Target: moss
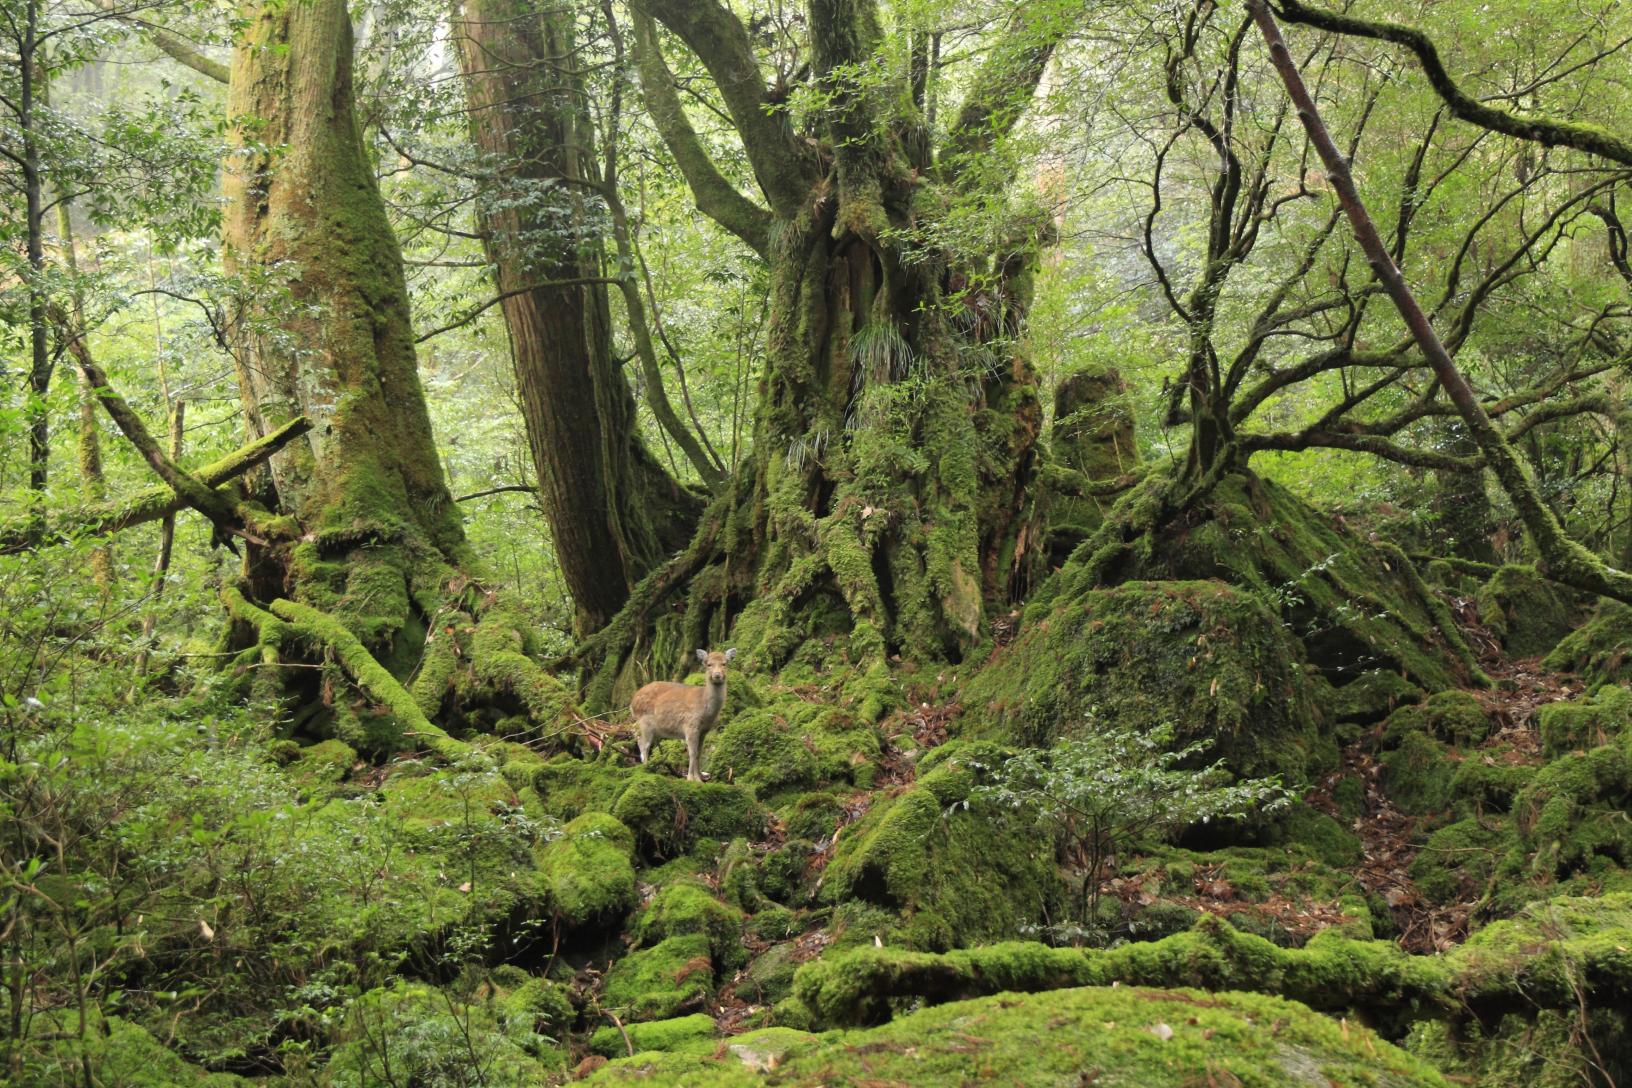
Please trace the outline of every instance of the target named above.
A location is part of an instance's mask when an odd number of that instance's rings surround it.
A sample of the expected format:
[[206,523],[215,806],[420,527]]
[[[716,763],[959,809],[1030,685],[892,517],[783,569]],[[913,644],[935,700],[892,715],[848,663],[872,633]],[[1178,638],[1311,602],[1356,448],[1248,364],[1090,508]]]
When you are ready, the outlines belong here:
[[1090,988],[1037,995],[990,997],[919,1011],[881,1028],[813,1036],[776,1028],[741,1036],[720,1050],[614,1062],[590,1078],[587,1084],[730,1085],[759,1083],[761,1074],[774,1068],[776,1083],[803,1086],[822,1084],[970,1085],[988,1080],[1033,1085],[1092,1083],[1097,1088],[1190,1088],[1210,1084],[1257,1088],[1331,1088],[1336,1085],[1378,1088],[1446,1088],[1447,1084],[1428,1064],[1385,1042],[1363,1027],[1328,1019],[1295,1002],[1250,994],[1214,994],[1185,989]]
[[704,1013],[693,1014],[665,1020],[631,1023],[620,1030],[615,1026],[604,1027],[594,1032],[589,1041],[590,1051],[609,1057],[625,1056],[633,1048],[633,1053],[672,1051],[690,1048],[706,1043],[709,1050],[713,1049],[716,1032],[714,1018]]
[[586,760],[565,756],[556,756],[536,769],[533,782],[543,812],[558,819],[569,820],[588,812],[610,812],[627,785],[634,772],[616,762],[614,753],[604,753],[600,759]]
[[1507,834],[1504,828],[1488,826],[1476,819],[1464,819],[1436,830],[1427,837],[1408,871],[1419,893],[1430,902],[1440,904],[1465,902],[1482,898],[1507,843]]
[[1281,623],[1256,596],[1217,582],[1133,582],[1085,594],[1080,600],[1061,605],[1022,634],[963,688],[959,699],[967,709],[957,725],[961,735],[996,738],[1030,746],[1045,746],[1061,734],[1092,727],[1094,720],[1115,720],[1123,729],[1174,723],[1182,743],[1205,737],[1216,742],[1215,753],[1243,775],[1281,772],[1299,781],[1336,762],[1336,749],[1317,729],[1318,716],[1302,669],[1300,651]]
[[1601,688],[1594,696],[1544,705],[1537,712],[1543,754],[1553,757],[1569,752],[1600,746],[1616,740],[1632,729],[1632,691],[1616,684]]
[[821,896],[831,903],[854,897],[910,915],[934,918],[943,926],[938,940],[960,945],[979,938],[1014,936],[1023,926],[1043,919],[1061,901],[1052,842],[1029,825],[1011,824],[962,808],[971,784],[969,771],[946,766],[926,774],[917,784],[894,798],[880,798],[862,820],[842,834],[822,877]]
[[603,813],[586,813],[566,825],[560,838],[545,847],[538,862],[548,887],[555,912],[571,926],[603,926],[617,923],[637,902],[635,871],[632,862],[634,838],[629,829],[613,817]]
[[1361,839],[1331,816],[1298,802],[1268,828],[1262,836],[1267,845],[1281,844],[1302,847],[1323,864],[1338,868],[1359,866],[1363,851]]
[[795,994],[822,1024],[858,1024],[884,1020],[899,1001],[934,1003],[1011,990],[1026,992],[1084,985],[1177,985],[1275,992],[1329,1010],[1368,1009],[1380,1017],[1439,1014],[1448,1007],[1449,978],[1442,965],[1431,959],[1410,957],[1389,942],[1351,939],[1329,931],[1316,935],[1303,948],[1287,949],[1208,917],[1187,932],[1156,941],[1126,944],[1107,950],[1053,948],[1032,942],[1010,942],[936,955],[862,946],[801,966],[795,980]]
[[1205,519],[1186,532],[1164,537],[1138,565],[1145,578],[1220,578],[1275,605],[1277,618],[1289,624],[1311,660],[1330,676],[1340,678],[1380,667],[1401,673],[1427,691],[1446,690],[1470,671],[1469,654],[1441,601],[1433,596],[1404,555],[1358,536],[1335,517],[1321,513],[1275,482],[1245,474],[1223,478],[1207,500]]
[[1509,810],[1517,793],[1532,780],[1534,773],[1532,753],[1508,744],[1500,744],[1480,749],[1454,766],[1450,789],[1459,811],[1470,811],[1476,813],[1504,812]]
[[1540,1010],[1528,1015],[1521,1012],[1503,1013],[1494,1024],[1428,1022],[1416,1026],[1404,1047],[1438,1067],[1452,1082],[1480,1088],[1580,1088],[1584,1085],[1625,1083],[1632,1070],[1632,1024],[1624,1010],[1601,1008],[1583,1011]]
[[317,793],[336,786],[345,778],[357,761],[357,752],[339,740],[331,739],[300,749],[300,758],[288,765],[285,772],[304,792]]
[[642,944],[653,944],[672,936],[702,934],[707,938],[715,962],[724,968],[734,969],[746,963],[746,952],[742,943],[743,911],[720,901],[702,882],[682,880],[664,886],[641,913],[632,927],[632,933]]
[[789,807],[780,811],[785,835],[790,839],[801,839],[820,841],[831,837],[837,828],[845,807],[836,794],[823,792],[803,795]]
[[1567,897],[1532,903],[1511,919],[1491,923],[1445,956],[1459,998],[1473,1006],[1500,1007],[1520,994],[1533,1006],[1561,1009],[1625,1007],[1632,998],[1632,894],[1614,893],[1598,897]]
[[703,839],[761,838],[765,827],[765,814],[748,789],[714,782],[693,782],[639,771],[629,776],[629,782],[613,805],[613,814],[635,833],[638,849],[650,861],[686,854]]
[[749,921],[748,926],[750,932],[761,941],[773,942],[784,940],[797,934],[801,928],[798,914],[787,908],[775,905],[770,905],[756,912]]
[[1480,619],[1499,639],[1509,655],[1522,658],[1546,655],[1575,626],[1579,617],[1577,608],[1554,584],[1541,577],[1532,566],[1507,565],[1498,569],[1480,589],[1477,597]]
[[1386,718],[1399,707],[1420,702],[1425,696],[1420,688],[1396,672],[1384,669],[1372,669],[1362,673],[1351,682],[1335,689],[1330,702],[1330,717],[1336,721],[1369,724]]
[[709,940],[705,934],[687,934],[668,938],[649,948],[637,951],[615,962],[606,977],[600,1003],[628,1020],[663,1020],[700,1007],[713,990],[714,978]]
[[27,1037],[16,1042],[21,1075],[16,1085],[67,1085],[84,1083],[86,1064],[95,1084],[130,1088],[246,1088],[254,1082],[226,1073],[214,1073],[187,1062],[142,1026],[124,1018],[91,1013],[80,1045],[79,1014],[63,1010],[37,1012],[28,1019]]
[[564,987],[545,978],[525,978],[512,989],[499,994],[498,1015],[511,1033],[524,1032],[560,1041],[565,1041],[577,1015]]
[[1550,670],[1576,672],[1594,689],[1605,684],[1632,682],[1632,608],[1618,602],[1603,600],[1587,623],[1564,637],[1544,660],[1543,665]]
[[1446,746],[1427,734],[1411,733],[1405,735],[1398,747],[1381,757],[1381,783],[1386,794],[1401,811],[1414,815],[1427,815],[1445,811],[1452,802],[1451,785],[1455,769]]
[[1403,707],[1389,716],[1384,728],[1384,743],[1391,745],[1400,744],[1408,735],[1417,734],[1431,737],[1446,744],[1462,748],[1469,748],[1483,741],[1490,732],[1490,715],[1476,697],[1466,691],[1449,690],[1435,693],[1421,704]]
[[836,782],[863,783],[871,781],[871,770],[881,753],[877,732],[867,723],[839,708],[796,698],[735,716],[710,739],[709,770],[714,779],[753,787],[760,796]]
[[794,942],[786,942],[775,945],[756,955],[734,987],[737,996],[754,1004],[772,1005],[789,997],[792,993],[793,981],[799,962],[799,950]]
[[1605,818],[1605,813],[1623,813],[1632,809],[1632,744],[1624,740],[1620,743],[1567,754],[1534,771],[1530,781],[1514,800],[1512,814],[1513,844],[1499,871],[1501,879],[1497,894],[1505,901],[1522,903],[1558,882],[1584,879],[1586,888],[1621,875],[1626,860],[1632,857],[1632,823],[1623,818]]

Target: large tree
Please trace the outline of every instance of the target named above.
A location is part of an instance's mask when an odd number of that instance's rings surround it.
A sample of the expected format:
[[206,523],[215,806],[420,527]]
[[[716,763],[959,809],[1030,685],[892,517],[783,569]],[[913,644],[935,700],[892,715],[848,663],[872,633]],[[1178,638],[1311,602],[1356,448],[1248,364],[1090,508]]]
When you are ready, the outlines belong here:
[[[469,0],[454,7],[453,30],[463,77],[471,143],[478,149],[477,219],[500,299],[530,451],[558,562],[585,632],[603,626],[623,604],[631,587],[688,539],[703,503],[659,466],[640,439],[631,390],[614,358],[608,284],[628,282],[629,269],[610,269],[600,240],[606,224],[602,201],[617,194],[602,177],[586,103],[584,67],[570,7],[548,0]],[[693,436],[677,421],[658,381],[648,374],[646,384],[653,410],[705,480],[716,478]]]
[[[242,512],[247,547],[244,580],[225,594],[240,638],[264,658],[263,679],[295,695],[303,713],[335,718],[337,731],[381,746],[393,742],[385,725],[438,737],[427,718],[443,710],[525,711],[548,722],[561,708],[560,690],[523,653],[531,642],[502,598],[481,588],[441,466],[418,375],[402,263],[353,109],[352,29],[344,0],[248,6],[233,55],[228,105],[236,151],[226,178],[225,252],[228,268],[261,285],[235,317],[240,390],[251,435],[262,435],[290,417],[304,416],[314,424],[309,434],[271,459],[269,479]],[[313,683],[309,669],[276,669],[282,655],[315,653],[327,664]],[[402,686],[415,673],[413,697]]]
[[[762,666],[776,666],[808,638],[838,636],[855,662],[879,667],[892,654],[956,660],[979,639],[986,602],[1005,597],[1028,541],[1028,497],[1042,417],[1035,378],[1019,342],[1038,239],[1048,230],[1046,216],[1007,215],[982,246],[957,245],[935,228],[949,208],[967,199],[1002,205],[1008,176],[988,158],[1024,112],[1076,6],[1034,2],[1004,11],[945,133],[933,125],[937,75],[930,62],[940,36],[910,21],[885,35],[880,8],[870,0],[812,0],[787,35],[751,29],[717,0],[642,0],[635,4],[635,54],[646,107],[703,212],[760,254],[769,271],[771,312],[751,457],[708,513],[688,549],[639,588],[624,613],[586,648],[602,666],[597,696],[610,691],[631,649],[654,637],[660,663],[729,632]],[[758,193],[746,196],[717,163],[691,121],[669,66],[661,27],[683,43],[711,79],[711,92],[739,141]],[[775,57],[761,56],[760,41],[774,37],[786,44]]]

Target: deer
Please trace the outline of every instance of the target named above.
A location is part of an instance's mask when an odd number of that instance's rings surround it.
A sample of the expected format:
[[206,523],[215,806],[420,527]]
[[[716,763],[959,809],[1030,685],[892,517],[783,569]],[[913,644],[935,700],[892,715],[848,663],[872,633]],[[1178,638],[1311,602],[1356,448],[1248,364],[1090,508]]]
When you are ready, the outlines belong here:
[[718,719],[726,695],[726,665],[734,658],[735,648],[723,652],[698,649],[694,652],[707,673],[703,687],[665,681],[655,681],[640,688],[631,699],[631,711],[635,719],[640,762],[646,765],[652,744],[658,739],[680,739],[686,742],[689,760],[686,778],[691,781],[702,781],[699,762],[702,741]]

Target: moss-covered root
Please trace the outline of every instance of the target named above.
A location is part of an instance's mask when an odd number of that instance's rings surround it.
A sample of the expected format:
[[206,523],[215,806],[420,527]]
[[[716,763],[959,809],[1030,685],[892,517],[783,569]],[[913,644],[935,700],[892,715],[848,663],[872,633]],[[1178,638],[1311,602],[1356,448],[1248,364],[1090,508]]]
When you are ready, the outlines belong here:
[[777,1027],[736,1037],[717,1047],[712,1040],[614,1061],[588,1080],[589,1085],[754,1085],[775,1069],[775,1083],[793,1085],[840,1084],[945,1085],[991,1083],[1035,1085],[1093,1084],[1097,1088],[1188,1088],[1209,1084],[1246,1088],[1325,1088],[1366,1085],[1376,1088],[1444,1088],[1449,1083],[1423,1061],[1383,1041],[1364,1028],[1331,1020],[1289,1000],[1249,994],[1213,994],[1184,989],[1081,988],[1046,994],[989,997],[923,1010],[880,1028],[821,1037]]
[[452,738],[428,719],[414,698],[402,685],[368,650],[356,636],[334,617],[307,605],[280,598],[270,604],[271,614],[289,625],[291,635],[312,645],[326,648],[358,687],[378,703],[386,707],[407,731],[439,755],[452,761],[469,751],[468,746]]
[[888,1017],[895,1002],[906,999],[932,1004],[1007,991],[1027,992],[1087,985],[1136,984],[1276,992],[1325,1010],[1367,1009],[1386,1019],[1423,1012],[1442,1014],[1450,1003],[1450,979],[1439,961],[1407,955],[1389,942],[1352,940],[1329,932],[1318,935],[1302,949],[1284,949],[1265,939],[1240,932],[1221,920],[1206,916],[1192,930],[1154,942],[1128,944],[1109,950],[1054,948],[1031,942],[1011,942],[937,955],[864,947],[804,965],[795,977],[794,992],[820,1025],[874,1024]]

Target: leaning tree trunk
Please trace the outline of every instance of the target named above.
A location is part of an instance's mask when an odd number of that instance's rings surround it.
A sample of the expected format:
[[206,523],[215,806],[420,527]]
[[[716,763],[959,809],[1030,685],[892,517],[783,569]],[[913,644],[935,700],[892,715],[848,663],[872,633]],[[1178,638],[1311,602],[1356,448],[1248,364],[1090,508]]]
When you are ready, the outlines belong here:
[[[223,594],[248,655],[261,657],[257,681],[265,689],[294,697],[298,713],[377,749],[399,743],[402,732],[441,738],[430,717],[457,708],[468,718],[524,712],[539,722],[561,714],[562,693],[526,656],[527,636],[501,598],[478,588],[457,509],[446,486],[419,379],[401,259],[353,111],[352,30],[344,0],[307,0],[248,7],[232,64],[228,106],[239,151],[225,180],[227,268],[251,281],[274,280],[283,288],[246,303],[235,321],[240,385],[248,427],[257,436],[300,414],[315,424],[308,436],[271,458],[266,515],[250,517],[244,580]],[[277,668],[291,654],[323,661],[322,670]],[[412,698],[403,686],[414,675]]]
[[[1013,245],[980,255],[953,254],[920,240],[967,156],[978,156],[1023,107],[1053,45],[1052,29],[1025,24],[1000,86],[981,76],[939,164],[930,161],[922,83],[903,72],[898,86],[882,88],[857,75],[872,70],[881,39],[873,5],[815,1],[808,6],[815,77],[828,96],[819,132],[798,135],[766,96],[746,29],[725,6],[690,0],[644,0],[635,29],[646,105],[703,209],[764,256],[770,279],[769,325],[752,456],[707,513],[689,548],[639,587],[615,621],[580,648],[580,659],[602,664],[588,701],[606,701],[627,682],[628,651],[650,630],[658,669],[690,648],[730,637],[761,669],[779,666],[810,640],[838,650],[864,675],[878,676],[892,657],[957,662],[980,640],[987,604],[1006,603],[1025,548],[1040,545],[1029,497],[1041,420],[1035,376],[1019,344],[1036,246],[1048,225],[1016,222]],[[758,209],[717,174],[686,119],[649,18],[661,21],[699,55],[728,105],[769,208]],[[994,101],[1016,107],[994,117]]]
[[585,633],[602,627],[622,607],[632,586],[689,539],[703,503],[669,476],[641,442],[632,394],[613,359],[604,255],[588,224],[596,187],[593,132],[583,113],[580,67],[569,8],[526,0],[465,0],[454,12],[454,33],[465,84],[471,139],[493,165],[477,202],[479,223],[500,296],[527,436],[557,558]]

